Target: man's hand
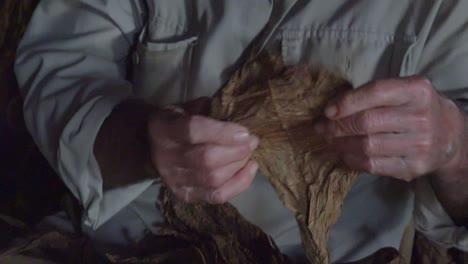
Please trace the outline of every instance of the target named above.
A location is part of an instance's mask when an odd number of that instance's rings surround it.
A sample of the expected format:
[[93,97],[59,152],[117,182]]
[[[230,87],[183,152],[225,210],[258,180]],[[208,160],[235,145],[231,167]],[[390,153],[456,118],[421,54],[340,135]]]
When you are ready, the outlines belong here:
[[464,115],[452,101],[438,94],[427,79],[416,77],[403,78],[371,82],[347,93],[340,95],[329,103],[325,110],[327,120],[319,122],[315,127],[317,132],[327,137],[346,164],[355,169],[375,174],[389,176],[408,181],[429,173],[453,169],[461,165],[464,155]]
[[[219,121],[200,115],[171,110],[163,110],[157,112],[150,117],[148,126],[151,148],[152,163],[159,173],[162,180],[174,193],[178,198],[187,202],[225,203],[247,189],[251,184],[257,172],[258,164],[249,160],[253,150],[258,146],[259,139],[249,134],[246,128],[237,124]],[[191,109],[198,108],[197,104],[192,104]]]

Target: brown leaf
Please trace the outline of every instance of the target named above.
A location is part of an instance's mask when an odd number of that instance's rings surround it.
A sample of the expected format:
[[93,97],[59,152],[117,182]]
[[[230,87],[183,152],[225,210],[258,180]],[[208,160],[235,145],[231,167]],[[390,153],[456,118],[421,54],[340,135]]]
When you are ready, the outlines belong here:
[[[351,88],[346,81],[329,72],[306,66],[286,67],[279,58],[263,54],[259,58],[249,62],[237,72],[225,86],[213,99],[211,116],[216,119],[240,123],[260,138],[261,144],[252,157],[259,163],[261,172],[269,179],[283,203],[295,214],[301,230],[303,241],[309,261],[313,263],[329,263],[327,243],[331,227],[336,221],[340,213],[344,198],[358,173],[347,169],[327,147],[326,141],[315,133],[313,129],[314,122],[320,117],[326,102],[338,91]],[[220,257],[215,263],[225,263],[221,260],[233,261],[233,256],[242,255],[234,262],[239,263],[273,263],[271,262],[252,262],[253,254],[259,254],[259,247],[267,248],[274,243],[260,230],[245,222],[238,212],[229,206],[187,205],[165,196],[163,210],[171,227],[176,226],[176,232],[192,237],[196,234],[213,241]],[[251,244],[246,237],[254,233],[259,243]],[[250,249],[249,254],[241,255]],[[202,239],[196,235],[196,239]]]
[[161,235],[171,235],[177,237],[186,241],[190,244],[196,246],[203,256],[203,263],[273,263],[289,263],[289,261],[278,249],[271,238],[267,235],[259,228],[245,220],[234,207],[228,204],[221,205],[199,204],[187,204],[177,200],[169,191],[164,190],[163,201],[161,210],[163,211],[169,227],[162,230]]
[[286,67],[279,58],[264,55],[259,59],[248,63],[243,69],[236,73],[230,81],[214,99],[212,107],[214,117],[221,120],[237,122],[249,128],[251,132],[260,138],[261,143],[254,155],[254,159],[259,162],[261,171],[271,182],[285,206],[294,212],[301,229],[302,237],[308,259],[313,263],[328,263],[327,243],[331,227],[336,221],[340,213],[344,198],[356,178],[358,173],[345,167],[333,153],[327,149],[326,141],[315,133],[313,129],[314,122],[321,116],[326,102],[339,91],[351,88],[346,81],[327,71],[307,66]]

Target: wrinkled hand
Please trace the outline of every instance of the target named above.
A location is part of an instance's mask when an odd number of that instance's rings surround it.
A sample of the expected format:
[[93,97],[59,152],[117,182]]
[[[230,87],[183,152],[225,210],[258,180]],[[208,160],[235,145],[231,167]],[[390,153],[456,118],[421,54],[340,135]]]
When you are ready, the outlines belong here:
[[463,149],[463,114],[452,101],[438,94],[427,79],[418,77],[403,78],[371,82],[359,88],[341,95],[331,101],[325,109],[326,120],[318,122],[315,127],[316,131],[325,136],[346,164],[352,168],[374,174],[394,177],[408,181],[429,173],[447,169],[452,166],[456,166]]
[[259,165],[249,159],[252,153],[259,143],[258,138],[250,135],[247,129],[237,124],[219,121],[200,115],[206,107],[207,102],[202,99],[186,104],[184,108],[187,111],[162,110],[153,115],[148,126],[151,144],[151,153],[153,165],[158,171],[162,180],[174,193],[176,197],[186,202],[225,203],[247,189],[251,185]]

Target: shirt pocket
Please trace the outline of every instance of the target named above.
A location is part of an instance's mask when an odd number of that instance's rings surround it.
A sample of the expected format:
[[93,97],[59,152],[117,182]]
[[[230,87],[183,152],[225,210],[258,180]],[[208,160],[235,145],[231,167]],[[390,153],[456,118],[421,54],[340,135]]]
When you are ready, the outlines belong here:
[[139,42],[133,54],[133,67],[132,76],[134,84],[135,94],[138,97],[143,98],[149,102],[160,106],[182,102],[186,100],[188,82],[191,76],[191,67],[194,47],[199,39],[195,36],[171,42],[161,42],[144,40]]
[[283,29],[280,33],[282,58],[289,65],[308,63],[306,64],[322,66],[340,74],[349,81],[355,88],[371,80],[400,77],[413,74],[412,69],[413,64],[411,51],[416,42],[416,37],[408,35],[383,34],[372,32],[368,32],[361,30],[343,30],[331,28],[311,28],[289,29]]

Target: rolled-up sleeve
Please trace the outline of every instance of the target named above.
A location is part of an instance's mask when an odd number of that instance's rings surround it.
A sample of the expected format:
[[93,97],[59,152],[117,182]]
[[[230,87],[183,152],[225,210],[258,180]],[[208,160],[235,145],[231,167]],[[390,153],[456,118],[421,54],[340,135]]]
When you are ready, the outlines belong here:
[[151,182],[143,182],[123,188],[103,191],[102,180],[98,164],[93,154],[94,141],[102,123],[117,104],[132,96],[132,84],[126,80],[127,72],[127,58],[136,34],[141,30],[144,9],[137,0],[73,0],[67,1],[43,0],[39,4],[33,15],[29,26],[19,46],[15,68],[17,77],[24,100],[24,115],[26,124],[38,147],[72,192],[79,200],[84,208],[84,223],[96,229],[134,199],[149,186]]
[[[424,42],[420,51],[419,60],[415,63],[417,73],[428,77],[437,90],[456,101],[466,101],[468,97],[468,19],[466,12],[468,8],[468,1],[439,1],[437,15],[427,28],[427,35],[419,37],[419,41]],[[415,227],[427,237],[439,245],[448,248],[456,248],[463,251],[468,252],[468,231],[466,227],[456,225],[438,200],[428,177],[416,181],[415,186],[415,192],[416,196],[414,213]]]

